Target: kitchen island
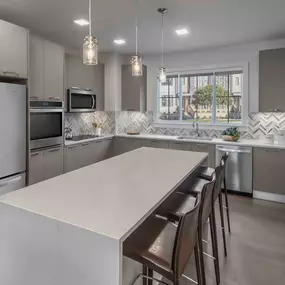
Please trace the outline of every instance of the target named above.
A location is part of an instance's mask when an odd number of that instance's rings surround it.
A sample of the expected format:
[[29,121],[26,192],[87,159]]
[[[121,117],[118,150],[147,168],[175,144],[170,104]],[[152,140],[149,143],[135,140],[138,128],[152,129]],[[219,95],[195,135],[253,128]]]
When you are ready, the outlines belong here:
[[191,175],[207,158],[207,154],[203,153],[147,148],[141,148],[37,184],[0,197],[0,284],[19,285],[27,284],[32,285],[76,285],[80,284],[89,285],[119,285],[128,283],[132,275],[132,270],[124,269],[122,251],[123,241],[139,227],[147,217],[173,193],[181,183]]

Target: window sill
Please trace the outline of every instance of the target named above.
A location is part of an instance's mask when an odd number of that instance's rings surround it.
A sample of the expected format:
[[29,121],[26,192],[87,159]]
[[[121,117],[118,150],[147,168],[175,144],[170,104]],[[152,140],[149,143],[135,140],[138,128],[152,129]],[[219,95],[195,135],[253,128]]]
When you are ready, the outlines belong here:
[[[186,123],[178,121],[179,122],[172,121],[168,121],[156,120],[153,122],[153,126],[159,128],[177,128],[194,129],[193,126],[192,122],[188,122]],[[217,124],[205,123],[199,123],[198,121],[199,129],[208,129],[223,130],[227,128],[232,126],[236,126],[238,127],[240,131],[245,131],[248,129],[248,125],[246,125],[242,123],[225,124],[221,123]]]

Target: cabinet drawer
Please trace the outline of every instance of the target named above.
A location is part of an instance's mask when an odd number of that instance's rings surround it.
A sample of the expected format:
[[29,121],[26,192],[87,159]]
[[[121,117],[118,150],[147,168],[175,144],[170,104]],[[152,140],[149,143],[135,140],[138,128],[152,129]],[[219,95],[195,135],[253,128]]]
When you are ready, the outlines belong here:
[[284,180],[283,174],[285,166],[285,150],[281,149],[261,148],[254,148],[253,155],[253,190],[259,191],[285,195],[285,191]]
[[169,147],[170,149],[179,150],[186,150],[190,151],[190,145],[189,143],[177,142],[171,142],[169,143]]
[[166,141],[164,141],[154,140],[150,142],[150,147],[157,148],[168,149],[169,147],[169,143]]

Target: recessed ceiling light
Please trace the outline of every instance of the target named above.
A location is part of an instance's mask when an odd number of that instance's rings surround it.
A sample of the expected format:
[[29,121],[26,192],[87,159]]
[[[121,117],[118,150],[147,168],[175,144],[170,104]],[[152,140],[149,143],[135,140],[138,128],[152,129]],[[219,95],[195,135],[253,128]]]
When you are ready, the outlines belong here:
[[183,29],[179,29],[175,30],[176,34],[179,35],[185,35],[189,34],[189,31],[185,28],[181,28]]
[[113,42],[118,45],[122,45],[126,43],[127,42],[123,39],[115,39]]
[[74,24],[75,23],[81,26],[85,26],[89,25],[89,22],[83,19],[76,19],[78,20],[74,20]]

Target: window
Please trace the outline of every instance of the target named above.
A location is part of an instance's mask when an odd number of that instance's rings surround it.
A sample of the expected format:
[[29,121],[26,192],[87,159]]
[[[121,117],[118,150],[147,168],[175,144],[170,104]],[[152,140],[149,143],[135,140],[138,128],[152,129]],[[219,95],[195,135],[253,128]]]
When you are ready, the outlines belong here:
[[158,84],[159,88],[158,119],[168,121],[187,122],[191,123],[196,116],[199,123],[218,124],[222,123],[227,124],[242,123],[243,83],[243,71],[228,71],[226,72],[216,72],[197,74],[178,74],[167,77],[167,82],[163,84]]

